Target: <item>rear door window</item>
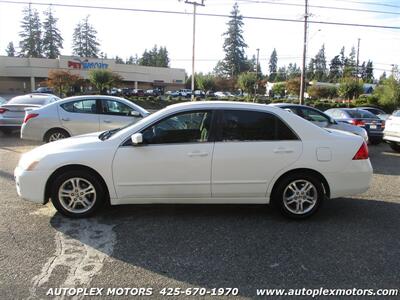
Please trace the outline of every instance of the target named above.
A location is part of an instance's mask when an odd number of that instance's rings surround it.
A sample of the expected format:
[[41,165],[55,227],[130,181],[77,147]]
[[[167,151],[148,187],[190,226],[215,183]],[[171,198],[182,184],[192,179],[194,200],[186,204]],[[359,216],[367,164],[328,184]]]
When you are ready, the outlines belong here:
[[298,139],[294,133],[284,122],[274,115],[270,113],[253,111],[237,110],[225,110],[222,117],[221,140],[224,141],[260,141],[283,140],[294,140]]
[[73,113],[91,113],[96,114],[97,112],[97,106],[95,98],[90,100],[82,100],[65,103],[60,106],[65,110],[65,111]]

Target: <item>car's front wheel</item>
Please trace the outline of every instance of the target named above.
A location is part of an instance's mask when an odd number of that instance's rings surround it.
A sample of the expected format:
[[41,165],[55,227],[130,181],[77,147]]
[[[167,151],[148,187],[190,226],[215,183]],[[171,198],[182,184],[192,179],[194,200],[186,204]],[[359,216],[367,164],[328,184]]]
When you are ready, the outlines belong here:
[[397,152],[400,152],[400,144],[394,143],[390,143],[390,147],[393,148],[391,149]]
[[288,217],[298,219],[310,217],[312,215],[318,210],[322,203],[325,196],[323,184],[318,177],[310,174],[302,174],[291,174],[279,181],[274,191],[272,201],[280,210],[282,214]]
[[86,217],[92,215],[103,206],[106,199],[106,193],[101,182],[98,177],[90,172],[78,170],[79,171],[69,171],[58,176],[54,181],[52,185],[53,187],[51,193],[52,202],[58,212],[66,216],[75,218]]
[[62,129],[56,128],[57,129],[52,129],[47,132],[44,137],[44,140],[46,143],[51,142],[70,137],[69,133],[66,131]]

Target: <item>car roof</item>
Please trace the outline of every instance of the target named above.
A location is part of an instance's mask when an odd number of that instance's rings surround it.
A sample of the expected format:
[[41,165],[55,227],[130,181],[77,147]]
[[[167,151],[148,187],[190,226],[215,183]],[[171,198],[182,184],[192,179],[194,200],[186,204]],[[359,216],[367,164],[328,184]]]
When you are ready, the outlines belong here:
[[263,104],[243,102],[233,101],[194,101],[196,102],[188,101],[190,102],[185,102],[171,105],[166,108],[175,109],[195,108],[216,109],[252,109],[273,110],[277,110],[281,111],[281,109],[270,106]]

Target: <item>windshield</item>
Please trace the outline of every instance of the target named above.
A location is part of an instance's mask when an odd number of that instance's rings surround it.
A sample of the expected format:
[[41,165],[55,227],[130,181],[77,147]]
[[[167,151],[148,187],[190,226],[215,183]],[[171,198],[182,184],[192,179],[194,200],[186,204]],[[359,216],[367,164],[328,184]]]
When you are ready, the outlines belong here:
[[138,124],[148,117],[148,115],[139,121],[135,121],[131,122],[126,125],[122,127],[109,130],[102,132],[98,137],[99,139],[103,141],[108,139],[116,133],[120,131],[133,125],[137,125]]

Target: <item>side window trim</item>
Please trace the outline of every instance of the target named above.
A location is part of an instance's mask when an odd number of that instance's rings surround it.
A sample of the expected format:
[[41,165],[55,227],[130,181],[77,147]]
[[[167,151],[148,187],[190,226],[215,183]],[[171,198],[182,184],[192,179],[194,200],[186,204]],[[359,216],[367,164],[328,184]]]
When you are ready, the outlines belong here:
[[[75,113],[86,114],[99,114],[99,108],[100,110],[99,103],[99,99],[79,99],[80,100],[76,100],[64,103],[59,105],[65,112],[70,113],[77,114]],[[64,108],[64,106],[70,104],[74,105],[74,103],[88,101],[93,101],[93,100],[95,101],[96,107],[96,112],[83,112],[69,111]]]
[[[258,140],[236,141],[227,141],[230,142],[265,142],[288,141],[301,141],[301,139],[295,130],[294,130],[289,126],[285,120],[284,120],[278,115],[273,112],[267,111],[263,111],[252,109],[245,109],[234,108],[230,109],[218,109],[217,111],[217,115],[216,122],[215,122],[217,130],[216,131],[215,142],[226,142],[222,140],[223,115],[225,111],[237,111],[254,112],[258,112],[262,113],[269,114],[275,117],[274,121],[275,125],[274,134],[276,139],[272,140]],[[291,139],[287,140],[283,139],[278,139],[276,135],[277,135],[277,123],[279,119],[293,134],[296,138],[297,139]]]
[[[182,114],[199,112],[204,111],[210,111],[212,116],[211,117],[211,121],[209,138],[207,142],[203,143],[214,143],[216,140],[215,130],[216,114],[217,110],[215,109],[210,109],[204,108],[206,109],[185,110],[178,112],[170,114],[153,122],[148,125],[141,128],[134,133],[142,133],[146,130],[153,126],[154,126],[167,119]],[[188,143],[168,143],[150,144],[147,145],[145,143],[144,146],[153,146],[168,145],[191,144],[197,144],[200,142],[192,142]],[[121,143],[120,147],[131,146],[132,146],[131,141],[131,135]]]

